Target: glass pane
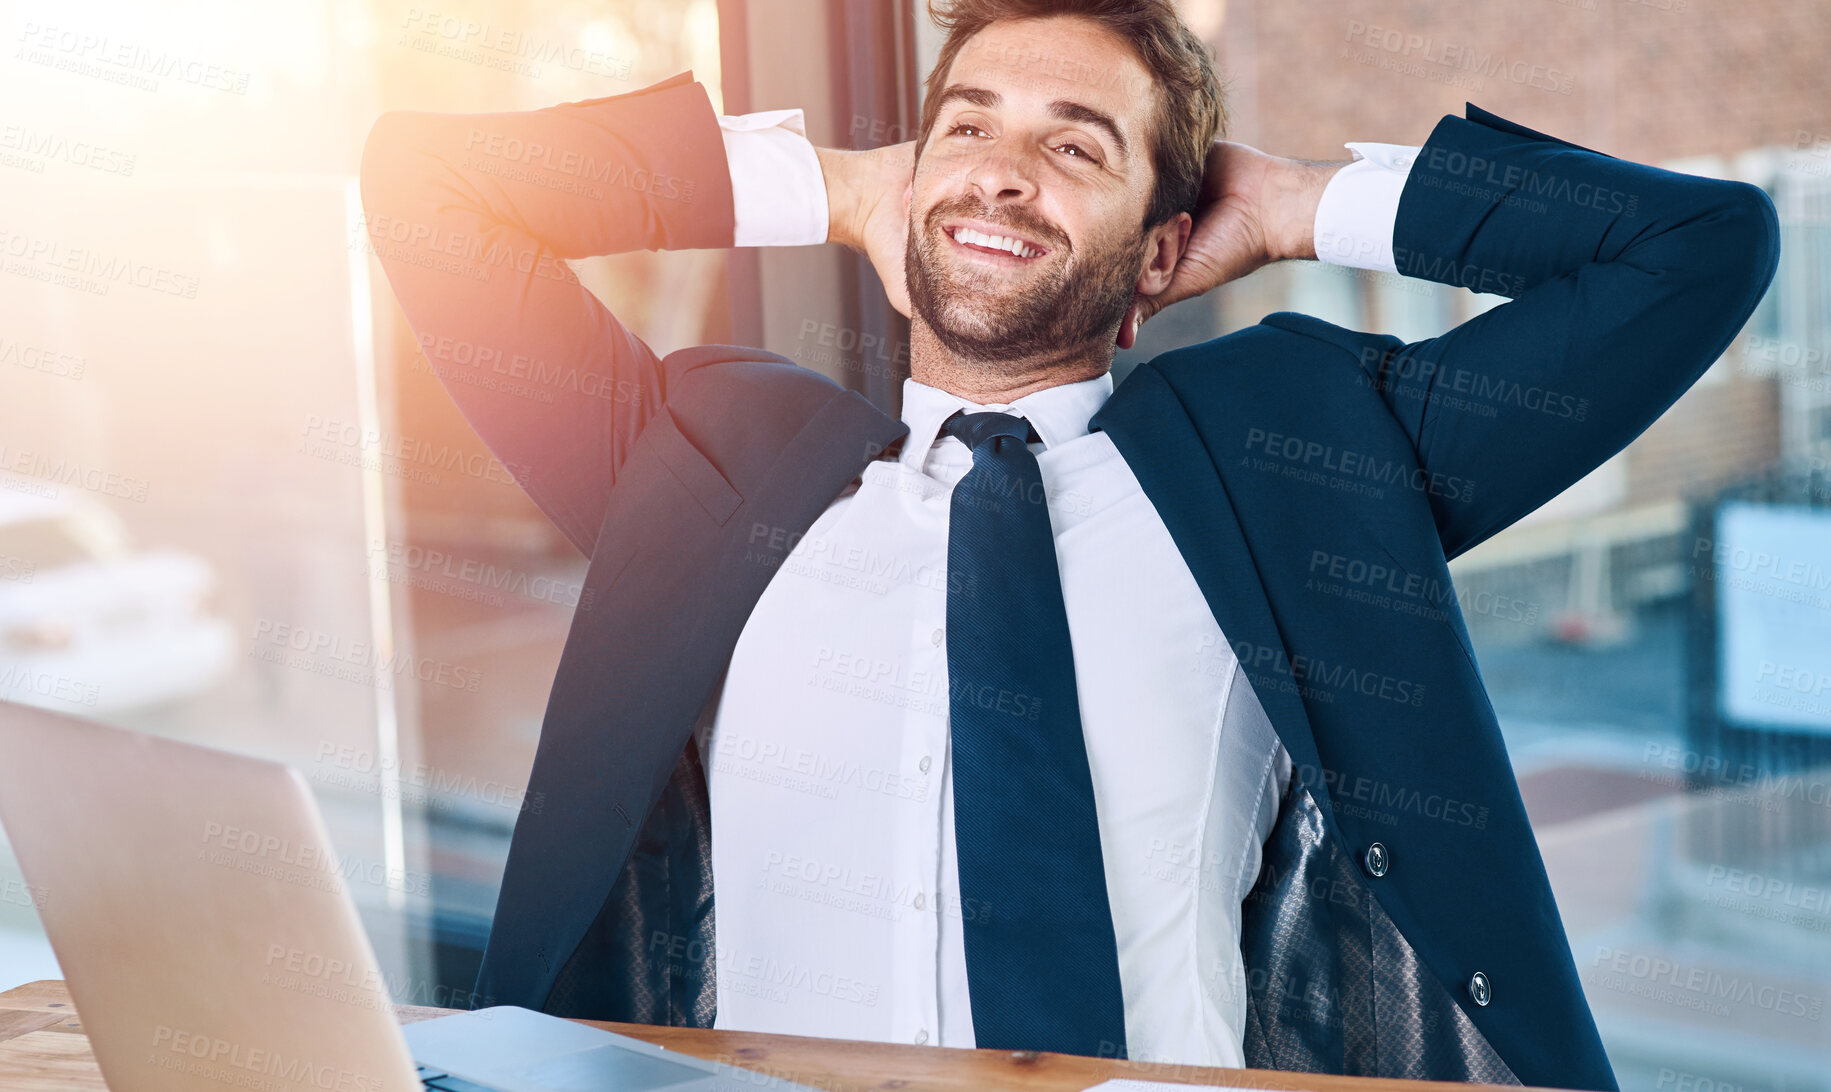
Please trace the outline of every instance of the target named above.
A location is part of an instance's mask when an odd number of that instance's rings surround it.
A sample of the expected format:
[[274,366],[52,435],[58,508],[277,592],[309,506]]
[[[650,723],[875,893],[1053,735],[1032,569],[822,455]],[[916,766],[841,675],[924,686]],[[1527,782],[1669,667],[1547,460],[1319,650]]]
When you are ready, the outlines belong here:
[[[466,1008],[553,672],[585,567],[463,421],[419,352],[370,253],[355,176],[368,128],[384,110],[513,111],[626,92],[691,68],[719,100],[717,0],[560,0],[534,4],[472,0],[432,7],[334,0],[166,5],[87,0],[9,7],[18,46],[0,64],[0,206],[21,211],[6,227],[0,323],[0,697],[153,733],[291,762],[311,784],[395,1000]],[[726,338],[722,254],[682,251],[578,261],[579,276],[659,351]],[[0,843],[0,989],[59,974],[36,914],[36,896]],[[132,71],[133,56],[195,60],[156,79]]]

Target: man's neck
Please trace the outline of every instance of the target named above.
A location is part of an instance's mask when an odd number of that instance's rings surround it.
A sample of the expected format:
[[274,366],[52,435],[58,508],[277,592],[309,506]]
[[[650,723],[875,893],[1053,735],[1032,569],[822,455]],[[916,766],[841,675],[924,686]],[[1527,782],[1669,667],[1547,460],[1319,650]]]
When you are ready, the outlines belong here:
[[1102,352],[1091,347],[1069,348],[1042,359],[988,362],[959,357],[943,344],[919,317],[911,323],[911,379],[980,405],[1009,405],[1021,397],[1045,389],[1099,377],[1111,370],[1112,346]]

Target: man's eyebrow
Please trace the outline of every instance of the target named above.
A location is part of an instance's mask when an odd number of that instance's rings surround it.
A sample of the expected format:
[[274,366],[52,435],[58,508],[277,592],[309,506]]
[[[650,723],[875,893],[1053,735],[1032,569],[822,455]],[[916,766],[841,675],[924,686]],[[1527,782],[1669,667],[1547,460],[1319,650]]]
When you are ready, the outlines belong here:
[[1129,154],[1128,144],[1115,121],[1110,115],[1080,103],[1069,100],[1058,99],[1050,103],[1049,108],[1052,115],[1060,119],[1092,126],[1104,131],[1115,144],[1122,156]]
[[[1101,130],[1113,141],[1122,156],[1129,155],[1129,146],[1114,117],[1074,100],[1058,99],[1049,104],[1050,114],[1059,119],[1092,126]],[[1002,95],[994,90],[964,85],[950,85],[942,91],[937,101],[937,110],[958,99],[986,109],[997,108],[1002,102]]]

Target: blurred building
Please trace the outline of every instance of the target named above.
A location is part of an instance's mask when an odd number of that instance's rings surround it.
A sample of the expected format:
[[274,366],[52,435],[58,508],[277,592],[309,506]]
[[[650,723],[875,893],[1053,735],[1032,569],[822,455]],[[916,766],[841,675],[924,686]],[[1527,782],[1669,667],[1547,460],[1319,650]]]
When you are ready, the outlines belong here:
[[[1607,638],[1620,628],[1612,613],[1681,592],[1675,536],[1684,535],[1683,498],[1737,482],[1777,464],[1831,466],[1831,368],[1827,368],[1827,259],[1824,206],[1831,189],[1831,74],[1821,60],[1831,41],[1831,8],[1772,0],[1722,6],[1687,0],[1555,0],[1501,5],[1432,0],[1374,5],[1338,0],[1293,5],[1264,0],[1188,0],[1187,14],[1215,47],[1229,85],[1230,138],[1292,157],[1338,159],[1351,139],[1421,145],[1438,119],[1472,103],[1516,122],[1622,158],[1761,185],[1774,197],[1785,231],[1782,269],[1750,327],[1701,381],[1625,452],[1517,526],[1457,562],[1459,579],[1501,567],[1506,588],[1535,602],[1552,599],[1543,621],[1577,639]],[[1434,336],[1501,300],[1392,275],[1300,262],[1268,268],[1220,293],[1207,314],[1166,316],[1133,358],[1254,323],[1267,312],[1287,308],[1410,339]],[[1524,628],[1469,618],[1493,640],[1524,639]]]

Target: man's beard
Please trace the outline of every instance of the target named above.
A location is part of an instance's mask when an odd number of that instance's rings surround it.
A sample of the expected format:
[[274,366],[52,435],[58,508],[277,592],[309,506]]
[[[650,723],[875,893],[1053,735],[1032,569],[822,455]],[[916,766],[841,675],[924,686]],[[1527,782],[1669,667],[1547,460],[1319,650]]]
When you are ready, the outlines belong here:
[[[1096,348],[1110,353],[1114,334],[1132,302],[1146,243],[1142,233],[1107,251],[1070,251],[1061,233],[1026,210],[993,209],[968,194],[941,202],[929,212],[919,232],[912,218],[905,262],[907,289],[913,312],[925,322],[945,348],[962,358],[983,362],[1016,362],[1058,359]],[[1051,248],[1051,259],[1066,251],[1066,260],[1056,261],[1044,277],[1002,276],[992,270],[960,272],[950,266],[941,249],[955,245],[937,225],[956,215],[1007,228]]]

